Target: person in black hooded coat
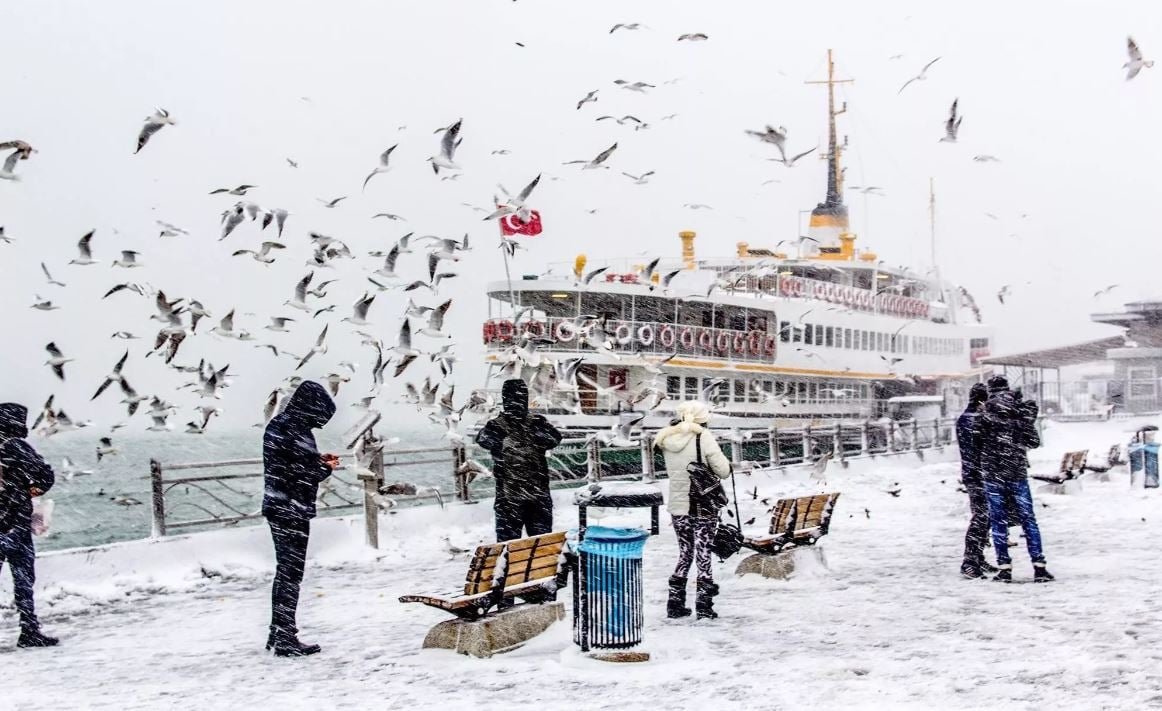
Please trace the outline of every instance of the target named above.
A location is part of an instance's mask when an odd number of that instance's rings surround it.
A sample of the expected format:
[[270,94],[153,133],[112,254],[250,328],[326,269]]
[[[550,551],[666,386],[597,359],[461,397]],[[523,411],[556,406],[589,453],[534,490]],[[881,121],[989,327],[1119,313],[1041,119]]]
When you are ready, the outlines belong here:
[[59,641],[42,633],[35,611],[33,586],[35,582],[35,551],[32,534],[32,499],[45,493],[53,486],[55,479],[53,470],[27,441],[27,407],[14,403],[0,404],[0,567],[6,561],[10,567],[13,580],[15,603],[19,613],[21,630],[18,647],[43,647],[56,645]]
[[988,541],[990,528],[989,507],[982,472],[982,458],[983,410],[989,394],[986,386],[982,383],[975,383],[970,389],[968,405],[957,421],[957,438],[961,460],[961,480],[968,494],[970,506],[970,522],[966,533],[963,559],[960,571],[963,576],[970,579],[982,578],[985,573],[995,573],[997,569],[985,560],[984,549]]
[[316,515],[316,501],[319,485],[338,465],[338,458],[332,454],[320,454],[312,430],[323,427],[334,415],[337,406],[319,383],[307,381],[299,385],[283,411],[271,419],[265,430],[263,446],[264,474],[264,494],[262,512],[270,527],[275,548],[276,568],[272,589],[272,616],[267,648],[279,656],[302,656],[319,652],[319,646],[304,644],[297,637],[296,615],[310,532],[310,522]]
[[542,415],[529,415],[527,383],[520,379],[508,379],[502,385],[502,413],[488,422],[477,435],[476,443],[491,453],[496,489],[494,509],[497,542],[521,538],[523,528],[529,536],[541,535],[553,531],[553,505],[550,492],[546,453],[560,443],[562,436]]

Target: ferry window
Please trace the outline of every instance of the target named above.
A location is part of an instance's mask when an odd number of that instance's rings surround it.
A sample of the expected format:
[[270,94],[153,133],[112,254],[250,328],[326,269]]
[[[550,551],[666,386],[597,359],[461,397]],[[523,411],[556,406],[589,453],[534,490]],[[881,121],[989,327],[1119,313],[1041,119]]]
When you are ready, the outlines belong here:
[[685,399],[690,400],[694,400],[699,398],[699,392],[698,377],[685,377],[685,391],[686,389]]
[[815,327],[815,341],[816,345],[823,345],[824,340],[823,333],[823,326],[816,323]]
[[804,343],[807,344],[814,345],[814,330],[811,325],[807,325],[804,329]]
[[862,350],[868,350],[868,332],[864,331],[859,331],[857,335],[859,342],[859,348]]
[[807,393],[807,397],[809,401],[815,401],[817,398],[817,383],[811,382],[807,384],[808,388]]
[[781,321],[779,335],[781,341],[785,343],[790,341],[792,328],[790,323],[786,321]]
[[793,342],[796,343],[802,343],[804,334],[802,328],[798,327],[794,327],[792,330]]
[[807,392],[806,383],[800,382],[796,384],[797,402],[805,402]]
[[843,348],[848,349],[852,348],[852,329],[845,328],[843,329],[844,335],[844,341]]
[[829,325],[825,330],[825,345],[828,347],[834,347],[834,333],[835,329]]
[[876,332],[874,335],[874,345],[873,350],[882,352],[884,350],[883,345],[883,334],[880,332]]
[[667,397],[671,399],[681,399],[681,376],[667,376]]
[[868,399],[868,388],[867,384],[861,384],[859,388],[859,394],[862,399]]
[[762,389],[765,393],[770,394],[774,393],[775,381],[762,381]]
[[742,379],[735,379],[733,382],[733,398],[734,402],[740,402],[738,403],[746,402],[747,398],[746,396],[747,382]]

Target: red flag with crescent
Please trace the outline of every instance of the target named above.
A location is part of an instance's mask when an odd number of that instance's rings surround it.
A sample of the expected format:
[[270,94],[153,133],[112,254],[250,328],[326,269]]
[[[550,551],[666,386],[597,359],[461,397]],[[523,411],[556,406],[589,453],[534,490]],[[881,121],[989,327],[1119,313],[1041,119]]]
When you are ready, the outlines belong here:
[[539,235],[542,231],[542,225],[540,213],[535,210],[529,210],[529,220],[524,221],[515,213],[506,215],[499,219],[502,235],[506,236],[517,235],[534,236]]

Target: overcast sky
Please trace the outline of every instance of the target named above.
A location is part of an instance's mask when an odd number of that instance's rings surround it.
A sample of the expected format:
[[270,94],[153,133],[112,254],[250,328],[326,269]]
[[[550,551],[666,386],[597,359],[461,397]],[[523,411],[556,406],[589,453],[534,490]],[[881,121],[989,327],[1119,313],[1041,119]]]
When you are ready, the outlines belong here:
[[[236,307],[238,326],[293,351],[305,351],[325,317],[283,335],[261,331],[268,314],[303,316],[281,306],[306,270],[309,229],[342,238],[358,253],[385,248],[406,231],[474,238],[477,246],[440,294],[456,299],[449,316],[460,343],[459,392],[478,386],[483,282],[503,276],[495,228],[461,202],[487,207],[497,181],[515,190],[539,172],[546,174],[531,203],[543,213],[547,231],[518,256],[517,272],[538,272],[583,250],[593,259],[639,251],[676,257],[679,229],[697,229],[699,255],[730,255],[739,240],[758,247],[796,236],[800,214],[822,200],[826,165],[812,156],[791,169],[765,160],[774,153],[743,133],[768,123],[789,128],[789,149],[798,153],[826,140],[825,90],[802,82],[824,78],[826,49],[835,49],[838,72],[857,81],[845,87],[848,183],[883,186],[884,197],[847,196],[858,243],[891,263],[928,268],[927,179],[935,178],[939,204],[939,266],[946,277],[970,289],[999,333],[995,352],[1054,345],[1108,333],[1089,322],[1088,313],[1155,295],[1160,251],[1153,200],[1159,193],[1157,128],[1162,114],[1162,65],[1125,82],[1126,34],[1133,34],[1148,58],[1162,51],[1162,7],[1152,3],[830,3],[427,0],[412,2],[82,2],[11,0],[0,5],[4,97],[0,139],[27,139],[40,153],[18,166],[22,182],[0,181],[0,222],[15,242],[0,245],[3,350],[2,398],[37,404],[52,392],[71,414],[107,424],[124,419],[114,391],[91,405],[87,399],[126,346],[109,335],[121,329],[138,334],[126,372],[136,388],[182,404],[181,424],[197,399],[173,390],[183,380],[143,354],[157,326],[150,301],[125,293],[100,301],[106,288],[126,278],[203,302],[217,318]],[[223,425],[254,423],[265,395],[295,365],[241,343],[200,336],[185,344],[179,362],[229,362],[239,378],[223,399]],[[347,358],[364,367],[342,395],[344,405],[366,393],[372,353],[338,323],[378,265],[365,257],[336,269],[331,351],[302,370],[318,378]],[[219,216],[236,198],[206,194],[241,182],[259,185],[246,199],[290,210],[285,251],[271,267],[228,254],[268,239],[249,223],[218,244]],[[433,131],[462,117],[461,179],[440,182],[425,161],[438,147]],[[385,292],[370,310],[378,334],[393,343],[405,299]],[[133,156],[140,121],[159,105],[178,120]],[[43,364],[49,340],[76,359],[62,385]],[[938,144],[949,105],[958,96],[964,120],[958,145]],[[78,237],[95,227],[95,267],[68,266]],[[561,162],[592,157],[616,141],[610,170],[582,171]],[[382,150],[397,142],[392,171],[359,188]],[[146,266],[131,272],[107,266],[120,249],[138,249]],[[652,124],[643,132],[594,118],[629,113]],[[928,79],[896,95],[901,84],[937,55]],[[157,219],[183,226],[190,236],[158,239]],[[617,78],[658,85],[646,95],[624,91],[612,83]],[[421,277],[426,269],[420,254],[401,259],[401,271]],[[31,309],[35,293],[63,307],[48,314]],[[67,289],[46,285],[37,265],[43,260]],[[637,21],[649,29],[609,34],[613,23]],[[649,171],[657,176],[641,187],[620,174]],[[368,219],[380,210],[400,213],[407,223]],[[675,42],[687,31],[709,34],[706,43]],[[595,88],[600,100],[577,111],[575,102]],[[1122,286],[1100,302],[1091,294],[1115,282]],[[993,296],[1005,284],[1013,287],[1006,307]],[[351,196],[328,211],[316,199]],[[1001,163],[974,163],[978,154],[996,155]],[[714,210],[685,210],[685,203],[708,203]]]

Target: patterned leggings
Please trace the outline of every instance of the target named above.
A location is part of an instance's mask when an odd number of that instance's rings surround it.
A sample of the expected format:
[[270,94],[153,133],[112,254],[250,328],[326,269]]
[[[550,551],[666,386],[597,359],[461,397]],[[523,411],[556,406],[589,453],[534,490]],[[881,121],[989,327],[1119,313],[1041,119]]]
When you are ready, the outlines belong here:
[[711,556],[711,548],[718,524],[717,515],[708,516],[674,515],[671,519],[679,542],[679,557],[673,576],[685,579],[688,575],[692,565],[697,559],[697,576],[699,580],[713,580],[713,574]]

